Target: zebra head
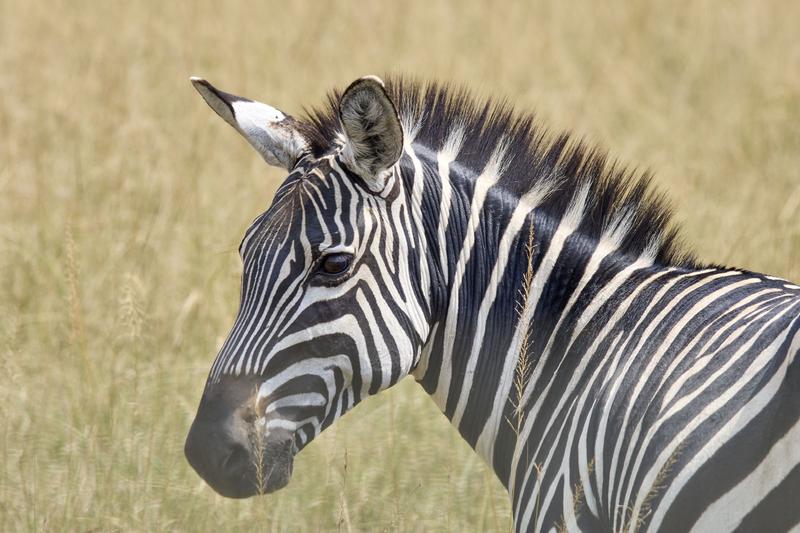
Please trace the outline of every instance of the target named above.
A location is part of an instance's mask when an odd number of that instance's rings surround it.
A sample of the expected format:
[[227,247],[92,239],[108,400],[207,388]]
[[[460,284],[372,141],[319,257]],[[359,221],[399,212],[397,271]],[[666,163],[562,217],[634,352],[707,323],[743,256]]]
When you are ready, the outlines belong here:
[[403,131],[398,113],[379,78],[364,77],[351,84],[338,100],[339,128],[335,139],[318,139],[320,130],[310,121],[293,118],[270,106],[222,92],[203,79],[193,78],[192,83],[215,112],[244,136],[269,164],[286,168],[290,174],[276,193],[273,203],[247,230],[239,249],[243,264],[240,308],[234,325],[214,362],[184,449],[189,463],[214,489],[226,497],[244,497],[276,490],[289,483],[294,455],[336,419],[365,397],[393,385],[413,369],[429,331],[425,299],[431,297],[413,258],[415,233],[398,165],[404,150]]

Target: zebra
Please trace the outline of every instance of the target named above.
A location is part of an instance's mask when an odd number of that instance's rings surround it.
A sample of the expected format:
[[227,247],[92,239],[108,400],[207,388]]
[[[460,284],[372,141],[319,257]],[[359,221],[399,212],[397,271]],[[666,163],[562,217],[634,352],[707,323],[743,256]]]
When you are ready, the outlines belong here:
[[268,209],[254,220],[238,246],[243,266],[240,309],[212,367],[184,448],[189,464],[222,496],[241,498],[275,491],[289,483],[294,456],[329,425],[366,397],[413,376],[476,452],[490,465],[510,495],[516,531],[567,530],[574,531],[787,530],[800,524],[800,305],[800,287],[775,277],[700,262],[682,243],[665,199],[651,185],[651,174],[629,170],[596,148],[544,129],[527,113],[451,85],[366,76],[328,97],[327,103],[296,118],[265,104],[220,91],[201,77],[190,80],[211,108],[254,147],[267,163],[289,171]]

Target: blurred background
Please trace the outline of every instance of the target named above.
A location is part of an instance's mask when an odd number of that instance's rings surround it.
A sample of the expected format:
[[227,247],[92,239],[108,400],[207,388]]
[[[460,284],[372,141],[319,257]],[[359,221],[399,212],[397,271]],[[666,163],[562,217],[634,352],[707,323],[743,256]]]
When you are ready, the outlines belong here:
[[320,103],[327,92],[367,73],[401,73],[467,84],[479,94],[505,97],[556,131],[566,129],[606,149],[619,160],[656,173],[656,183],[672,201],[686,238],[703,260],[757,270],[800,281],[800,3],[793,0],[715,2],[699,0],[652,3],[623,0],[577,4],[562,2],[276,2],[42,1],[0,0],[0,530],[116,530],[419,531],[510,530],[510,508],[501,485],[412,380],[362,404],[297,456],[292,484],[276,495],[244,501],[225,500],[213,493],[185,463],[182,447],[211,363],[237,311],[240,265],[236,248],[249,222],[265,208],[284,173],[267,167],[248,145],[207,108],[188,82],[189,75],[202,75],[225,90],[271,103],[292,114]]

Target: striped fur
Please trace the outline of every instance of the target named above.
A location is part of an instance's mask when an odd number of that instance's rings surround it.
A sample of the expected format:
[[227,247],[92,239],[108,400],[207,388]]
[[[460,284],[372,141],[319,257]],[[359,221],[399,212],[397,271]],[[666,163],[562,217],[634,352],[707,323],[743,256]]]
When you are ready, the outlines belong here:
[[[243,262],[242,298],[238,317],[210,372],[210,385],[226,377],[258,376],[260,418],[267,430],[291,431],[297,451],[362,399],[413,375],[474,449],[490,464],[511,495],[516,530],[675,530],[786,529],[800,522],[800,508],[792,498],[800,489],[800,287],[778,279],[734,269],[701,265],[678,244],[668,210],[644,177],[608,162],[602,154],[539,129],[530,115],[515,114],[508,106],[479,101],[454,88],[392,80],[385,85],[403,128],[403,154],[377,188],[361,167],[348,166],[346,137],[339,120],[339,95],[296,125],[306,147],[268,210],[254,221],[239,247]],[[355,257],[347,273],[335,279],[316,274],[323,256],[343,251]],[[527,299],[520,297],[531,262]]]

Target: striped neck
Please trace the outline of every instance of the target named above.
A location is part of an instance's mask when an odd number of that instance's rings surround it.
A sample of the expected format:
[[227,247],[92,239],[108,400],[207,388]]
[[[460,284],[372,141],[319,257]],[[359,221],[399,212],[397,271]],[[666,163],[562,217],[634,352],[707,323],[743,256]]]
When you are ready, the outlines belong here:
[[656,259],[655,247],[648,247],[636,256],[620,252],[630,224],[623,216],[610,222],[599,236],[580,232],[588,206],[589,185],[576,190],[569,203],[547,205],[548,198],[558,185],[558,180],[538,180],[538,185],[518,196],[504,187],[503,149],[497,149],[476,170],[457,159],[457,144],[449,140],[438,153],[415,144],[400,165],[405,188],[410,194],[411,211],[436,215],[419,217],[426,252],[419,260],[430,273],[432,298],[431,333],[413,374],[469,444],[492,466],[503,484],[508,484],[517,437],[523,423],[525,408],[518,408],[532,374],[543,370],[536,365],[544,351],[553,349],[550,333],[559,326],[559,317],[577,304],[576,296],[590,284],[614,278],[622,272],[653,266]]

